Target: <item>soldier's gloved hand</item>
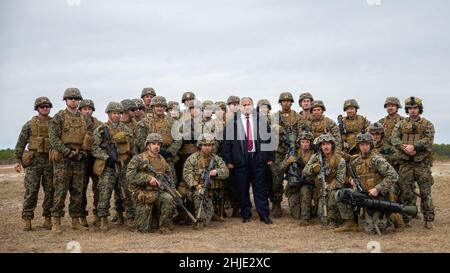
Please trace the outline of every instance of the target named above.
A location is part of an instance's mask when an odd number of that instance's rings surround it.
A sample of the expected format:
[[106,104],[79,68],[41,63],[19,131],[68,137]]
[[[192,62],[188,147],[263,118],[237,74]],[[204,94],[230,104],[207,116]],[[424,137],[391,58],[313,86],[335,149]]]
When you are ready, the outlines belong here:
[[71,159],[76,160],[80,160],[78,159],[79,153],[76,151],[72,151],[68,154],[68,158]]
[[287,162],[289,164],[291,164],[297,161],[297,157],[292,155],[288,157]]
[[314,174],[318,174],[321,170],[321,167],[319,163],[314,163],[312,167],[313,172]]

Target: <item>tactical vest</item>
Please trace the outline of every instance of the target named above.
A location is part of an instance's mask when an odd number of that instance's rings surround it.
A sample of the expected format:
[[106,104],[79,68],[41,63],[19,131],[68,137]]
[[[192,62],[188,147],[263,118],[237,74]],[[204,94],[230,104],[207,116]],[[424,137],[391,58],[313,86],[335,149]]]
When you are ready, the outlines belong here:
[[363,189],[367,191],[373,188],[381,182],[383,178],[376,170],[374,164],[374,156],[373,154],[364,159],[360,156],[355,160],[351,163],[355,166],[355,170],[361,181],[361,185]]
[[[215,156],[213,155],[212,155],[207,158],[204,157],[200,155],[199,151],[196,157],[196,163],[194,171],[194,180],[199,184],[203,185],[203,181],[201,179],[202,174],[207,167],[208,169],[210,160]],[[212,178],[212,182],[209,188],[210,189],[216,189],[220,188],[220,182],[216,179]]]
[[48,129],[50,120],[46,120],[42,121],[37,117],[33,117],[30,124],[31,134],[29,138],[28,150],[33,151],[40,153],[48,153],[51,147],[49,140],[49,131]]
[[204,133],[204,126],[203,122],[195,122],[193,127],[193,124],[192,126],[193,119],[185,119],[181,128],[183,137],[182,145],[179,151],[180,154],[186,156],[195,153],[198,149],[196,145],[198,137],[199,139],[200,134]]
[[87,126],[86,122],[81,114],[75,115],[68,113],[66,110],[64,113],[64,121],[62,133],[61,138],[63,143],[70,148],[76,150],[81,150],[87,131]]
[[384,131],[385,139],[384,137],[385,142],[389,142],[395,125],[403,118],[399,115],[398,114],[395,118],[391,118],[388,116],[387,115],[384,119],[383,117],[382,125],[384,129]]
[[316,138],[320,136],[329,132],[329,129],[328,129],[330,125],[329,119],[323,116],[323,117],[318,120],[315,120],[311,119],[310,124],[310,129],[314,136],[314,138]]
[[171,132],[171,124],[168,118],[165,116],[161,118],[150,115],[148,121],[148,126],[149,130],[148,134],[153,133],[157,133],[161,135],[163,142],[163,147],[167,147],[171,145],[173,141],[172,135]]
[[[149,152],[144,152],[143,155],[143,160],[144,162],[148,162],[156,172],[156,174],[152,173],[147,170],[143,169],[142,172],[146,174],[154,176],[158,175],[162,175],[167,171],[163,160],[161,156],[156,157],[152,157],[147,153]],[[152,186],[148,184],[145,186],[145,190],[152,191],[158,191],[161,189],[157,186]]]
[[350,150],[354,148],[356,144],[356,136],[360,133],[364,131],[364,124],[365,122],[363,117],[357,114],[356,118],[352,119],[351,119],[347,117],[343,119],[343,122],[347,131],[347,134],[343,135],[342,136],[344,142],[348,144],[348,149]]
[[119,151],[119,159],[117,159],[121,162],[124,162],[128,160],[130,155],[131,150],[131,146],[126,133],[119,125],[117,128],[112,128],[108,126],[111,137],[113,143],[117,144]]
[[[325,158],[324,156],[324,159],[328,168],[330,172],[328,176],[326,176],[325,180],[329,186],[336,184],[337,170],[340,162],[342,158],[339,154],[335,153],[329,158]],[[320,180],[316,178],[316,187],[318,188],[322,188]],[[317,162],[319,162],[318,159]]]
[[[422,117],[417,121],[413,121],[409,118],[404,120],[403,125],[401,129],[402,140],[402,144],[407,144],[414,145],[414,143],[424,137],[424,135],[428,121]],[[427,158],[431,160],[432,155],[431,151],[417,151],[417,154],[413,157],[415,162],[420,162]],[[402,157],[406,159],[411,157],[402,152]]]

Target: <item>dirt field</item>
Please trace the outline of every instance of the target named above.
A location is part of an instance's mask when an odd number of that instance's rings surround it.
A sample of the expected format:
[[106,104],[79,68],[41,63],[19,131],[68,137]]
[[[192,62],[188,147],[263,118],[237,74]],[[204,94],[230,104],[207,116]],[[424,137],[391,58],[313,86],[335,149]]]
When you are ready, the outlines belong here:
[[[69,252],[66,245],[72,241],[79,242],[82,252],[260,252],[370,252],[372,246],[378,243],[368,243],[374,241],[379,242],[380,252],[450,252],[450,163],[437,162],[433,169],[435,184],[433,188],[433,196],[436,209],[436,228],[431,231],[424,229],[422,220],[413,220],[412,227],[399,234],[392,232],[381,237],[361,233],[335,234],[330,230],[317,224],[309,227],[300,227],[288,214],[286,200],[283,205],[284,213],[283,217],[279,219],[274,219],[274,224],[268,226],[259,222],[255,212],[253,221],[249,224],[242,224],[240,220],[235,218],[227,218],[225,223],[213,223],[211,227],[199,232],[187,226],[177,226],[173,234],[169,235],[160,235],[159,233],[143,234],[128,231],[125,227],[112,226],[111,230],[105,234],[92,227],[89,232],[74,231],[70,228],[68,216],[63,219],[63,234],[54,236],[51,232],[38,227],[42,224],[40,197],[32,232],[22,232],[21,212],[23,193],[23,174],[14,173],[11,166],[0,166],[0,252]],[[92,196],[88,197],[90,206]]]

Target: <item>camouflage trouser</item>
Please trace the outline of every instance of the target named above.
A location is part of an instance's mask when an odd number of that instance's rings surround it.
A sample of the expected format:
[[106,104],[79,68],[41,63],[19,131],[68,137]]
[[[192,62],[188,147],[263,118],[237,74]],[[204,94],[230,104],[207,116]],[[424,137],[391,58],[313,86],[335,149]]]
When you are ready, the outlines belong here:
[[270,167],[272,174],[272,184],[269,188],[269,197],[271,202],[273,203],[282,202],[283,195],[284,191],[283,182],[284,173],[280,168],[282,160],[280,157],[277,157],[274,163],[270,165]]
[[92,157],[88,157],[87,161],[86,172],[84,177],[83,186],[83,195],[82,210],[84,214],[84,216],[88,216],[88,211],[86,210],[87,204],[87,191],[89,183],[89,180],[92,180],[93,203],[93,215],[97,215],[97,209],[99,197],[98,184],[99,179],[97,175],[95,175],[93,171],[93,167],[95,160],[96,159]]
[[64,217],[65,200],[68,191],[70,195],[69,213],[70,217],[80,217],[85,216],[82,209],[83,193],[82,195],[86,163],[84,160],[79,161],[63,158],[59,162],[55,162],[53,166],[54,175],[53,176],[53,183],[55,192],[54,195],[54,202],[51,211],[52,217]]
[[[399,169],[399,180],[398,184],[400,189],[400,203],[407,205],[416,205],[414,191],[416,181],[419,188],[421,199],[420,207],[425,221],[434,221],[435,214],[431,194],[431,187],[434,183],[433,177],[432,177],[430,164],[424,163],[419,163],[401,162]],[[411,221],[411,216],[404,216],[405,223]]]
[[99,201],[97,209],[97,213],[99,217],[105,217],[109,216],[110,200],[111,200],[113,189],[124,206],[127,213],[127,218],[134,218],[134,209],[131,198],[131,192],[129,201],[126,200],[126,194],[123,187],[126,187],[126,181],[125,168],[120,168],[119,173],[116,173],[115,169],[108,166],[104,168],[104,173],[100,176],[98,185],[99,195]]
[[288,203],[291,216],[295,219],[300,219],[301,213],[302,204],[301,199],[301,189],[297,188],[298,189],[294,189],[288,186],[285,191],[285,194],[288,198]]
[[47,217],[51,216],[51,208],[53,204],[54,187],[53,186],[53,168],[50,164],[48,158],[48,154],[39,155],[37,153],[31,166],[27,167],[24,180],[24,184],[25,190],[22,214],[23,219],[34,219],[34,211],[36,207],[38,199],[40,185],[42,185],[44,192],[44,200],[42,205],[43,209],[43,216]]
[[338,224],[342,222],[342,220],[349,220],[354,219],[353,211],[351,206],[341,202],[337,202],[335,198],[335,194],[336,190],[327,190],[327,194],[326,198],[327,202],[327,217],[324,217],[324,207],[323,198],[320,193],[318,200],[317,214],[319,218],[324,225],[331,223],[336,223]]
[[231,208],[236,209],[240,209],[239,193],[237,189],[235,177],[234,179],[234,174],[235,173],[230,170],[229,177],[224,180],[223,181],[224,194],[225,202],[229,202]]
[[[375,225],[379,227],[377,228],[382,232],[386,230],[388,226],[388,218],[386,212],[382,212],[377,210],[372,211],[366,208],[364,209],[365,215],[365,231],[366,233],[375,234],[376,232]],[[378,198],[376,199],[386,200],[386,198]]]
[[[209,225],[209,224],[214,213],[213,201],[212,196],[213,196],[213,192],[211,189],[205,197],[205,200],[204,200],[201,213],[199,219],[203,224],[205,226]],[[194,203],[195,208],[195,212],[194,217],[197,217],[198,212],[200,208],[201,198],[199,191],[194,191],[191,196]]]
[[[159,227],[169,227],[172,223],[172,218],[174,209],[172,196],[166,192],[158,192],[158,196],[155,202],[151,204],[139,202],[135,200],[136,205],[135,216],[135,224],[138,231],[143,232],[149,232],[152,228],[152,216],[159,215]],[[155,210],[157,211],[155,214]]]

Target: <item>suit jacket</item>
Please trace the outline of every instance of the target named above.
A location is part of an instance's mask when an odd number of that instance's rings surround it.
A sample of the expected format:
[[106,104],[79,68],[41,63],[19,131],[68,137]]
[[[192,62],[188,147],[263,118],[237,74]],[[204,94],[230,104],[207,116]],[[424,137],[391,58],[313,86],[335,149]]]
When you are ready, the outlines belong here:
[[[245,128],[241,121],[241,112],[239,111],[234,114],[233,118],[228,120],[226,124],[226,134],[221,153],[226,164],[232,164],[236,167],[246,167],[246,160],[248,152],[247,147],[247,137]],[[263,162],[274,161],[275,157],[274,149],[270,145],[272,137],[271,127],[266,117],[260,115],[254,110],[252,114],[253,120],[253,137],[258,161]],[[259,128],[262,126],[266,128]],[[260,149],[263,147],[264,150]]]

